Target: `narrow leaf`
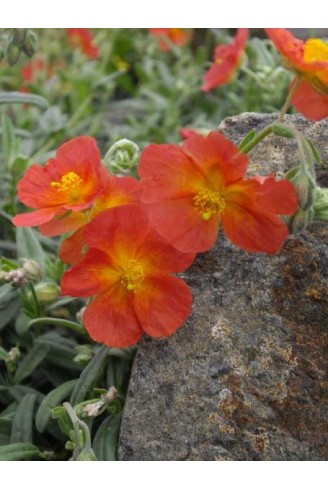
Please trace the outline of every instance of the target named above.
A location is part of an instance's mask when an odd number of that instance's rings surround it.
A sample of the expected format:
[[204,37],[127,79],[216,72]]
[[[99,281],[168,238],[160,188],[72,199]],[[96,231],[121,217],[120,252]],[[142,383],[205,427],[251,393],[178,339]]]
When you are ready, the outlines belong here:
[[15,374],[14,379],[16,383],[20,383],[23,380],[31,375],[36,368],[44,359],[48,355],[49,347],[45,345],[35,344],[27,354],[20,364]]
[[33,423],[33,415],[36,398],[36,394],[26,394],[23,398],[19,404],[15,415],[13,420],[11,434],[10,443],[32,443]]
[[0,104],[12,104],[12,103],[36,105],[42,109],[46,109],[50,106],[46,99],[38,95],[12,91],[10,92],[0,92]]
[[32,229],[24,227],[16,227],[16,236],[17,254],[19,258],[29,258],[37,260],[45,268],[45,255],[43,250]]
[[69,395],[70,395],[74,387],[78,380],[77,379],[73,379],[61,385],[53,390],[45,397],[38,410],[36,416],[36,427],[39,432],[43,432],[45,429],[51,416],[51,410],[62,403],[63,400]]
[[82,372],[78,381],[74,389],[71,397],[70,402],[73,406],[84,401],[86,395],[92,386],[95,384],[102,374],[108,362],[107,358],[109,353],[109,348],[103,345],[97,352]]
[[39,449],[35,446],[30,444],[20,443],[14,443],[16,444],[11,444],[3,446],[0,446],[0,461],[11,461],[30,460],[35,457],[40,455]]
[[92,446],[98,460],[103,461],[117,461],[117,450],[119,431],[121,422],[121,418],[122,414],[120,412],[119,414],[111,415],[104,420],[100,426],[94,438]]

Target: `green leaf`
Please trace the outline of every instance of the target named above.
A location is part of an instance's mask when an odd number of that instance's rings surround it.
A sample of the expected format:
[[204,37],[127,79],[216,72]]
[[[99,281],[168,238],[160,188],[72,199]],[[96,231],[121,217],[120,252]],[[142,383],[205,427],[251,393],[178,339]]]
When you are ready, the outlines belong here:
[[315,160],[318,164],[322,164],[322,159],[318,149],[316,147],[314,143],[310,139],[306,138],[307,143],[308,143],[313,154]]
[[21,312],[17,318],[16,321],[15,325],[15,329],[18,335],[22,335],[26,333],[28,330],[30,326],[29,324],[31,320],[31,319],[26,313],[22,312]]
[[121,421],[122,414],[120,412],[119,414],[111,415],[104,420],[100,426],[94,438],[92,446],[98,460],[103,461],[117,461],[117,449],[119,432]]
[[0,461],[11,461],[30,460],[37,456],[41,456],[39,449],[35,446],[31,444],[19,443],[14,443],[16,444],[11,444],[3,446],[0,446]]
[[24,358],[20,364],[16,372],[14,377],[15,383],[19,383],[26,378],[30,376],[33,372],[44,359],[47,355],[49,351],[49,347],[45,345],[41,344],[35,344],[30,350]]
[[85,397],[88,392],[101,376],[107,364],[108,360],[109,348],[105,346],[101,346],[89,363],[82,372],[78,381],[73,391],[70,401],[73,407],[85,400]]
[[3,158],[6,164],[8,165],[11,159],[11,156],[16,147],[16,140],[13,126],[11,121],[7,115],[3,113],[2,118],[2,144]]
[[8,358],[9,354],[0,346],[0,361],[6,361]]
[[17,296],[17,292],[15,291],[11,293],[11,298],[9,302],[5,305],[1,307],[0,308],[0,330],[8,324],[15,316],[19,310],[20,304],[20,300]]
[[39,432],[43,432],[45,429],[51,416],[51,410],[57,406],[69,395],[70,395],[74,387],[78,380],[77,379],[73,379],[61,385],[50,392],[46,396],[40,406],[37,412],[36,417],[36,427]]
[[17,408],[12,424],[11,436],[10,443],[32,443],[33,423],[33,415],[36,398],[36,394],[26,394],[22,399]]
[[12,104],[12,103],[36,105],[42,109],[46,109],[50,106],[46,99],[38,95],[12,91],[10,92],[0,92],[0,104]]
[[17,254],[19,258],[29,258],[37,260],[45,268],[45,255],[43,250],[32,229],[24,227],[16,227],[16,236]]
[[108,387],[114,386],[119,392],[123,392],[126,384],[128,380],[128,378],[130,371],[130,362],[118,357],[110,357],[109,359],[107,373],[107,383]]
[[243,147],[251,141],[253,140],[257,133],[255,129],[253,129],[246,135],[239,145],[239,149],[242,150]]

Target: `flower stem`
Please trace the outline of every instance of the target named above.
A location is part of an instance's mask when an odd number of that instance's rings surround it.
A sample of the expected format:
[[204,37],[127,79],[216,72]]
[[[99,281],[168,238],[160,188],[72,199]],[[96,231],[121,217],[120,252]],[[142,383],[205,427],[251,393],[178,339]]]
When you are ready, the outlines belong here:
[[301,80],[298,76],[296,76],[293,81],[287,97],[279,115],[278,122],[282,122],[291,104],[291,101],[294,94]]
[[63,319],[50,317],[44,317],[40,318],[34,319],[29,322],[28,326],[31,327],[35,325],[46,324],[44,323],[52,324],[59,327],[63,327],[71,329],[83,335],[87,334],[86,333],[83,327],[80,325],[78,323]]

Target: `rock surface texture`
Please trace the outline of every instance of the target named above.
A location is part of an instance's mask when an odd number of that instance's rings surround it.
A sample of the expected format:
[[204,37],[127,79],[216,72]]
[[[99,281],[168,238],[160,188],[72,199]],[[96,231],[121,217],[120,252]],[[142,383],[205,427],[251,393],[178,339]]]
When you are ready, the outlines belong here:
[[[236,248],[226,240],[221,231],[215,248],[199,256],[195,263],[184,275],[194,294],[193,313],[185,325],[170,338],[155,340],[146,337],[140,344],[133,369],[122,423],[119,450],[119,460],[327,460],[328,454],[328,224],[314,223],[305,231],[288,239],[278,255],[250,254]],[[270,136],[250,152],[250,174],[281,174],[298,163],[296,141]],[[289,116],[285,120],[305,132],[319,147],[323,161],[318,180],[322,186],[327,186],[328,162],[328,122],[309,123],[299,116]],[[261,129],[274,120],[276,115],[247,114],[226,119],[218,129],[238,144],[252,128]]]

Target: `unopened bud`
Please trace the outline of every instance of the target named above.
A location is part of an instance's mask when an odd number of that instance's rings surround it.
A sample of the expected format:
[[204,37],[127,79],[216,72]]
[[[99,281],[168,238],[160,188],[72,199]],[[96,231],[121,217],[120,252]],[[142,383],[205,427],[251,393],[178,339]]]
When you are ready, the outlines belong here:
[[44,304],[49,303],[57,299],[61,292],[60,288],[56,283],[48,281],[46,283],[46,281],[36,285],[34,288],[37,299],[41,304]]
[[9,272],[6,273],[4,277],[5,281],[9,283],[14,287],[23,287],[27,285],[29,281],[26,276],[24,271],[20,268],[9,271]]
[[8,356],[7,361],[9,362],[16,363],[16,362],[19,358],[21,354],[20,350],[18,347],[14,347],[8,352]]
[[285,177],[292,182],[297,194],[299,205],[304,211],[308,210],[314,204],[316,195],[316,191],[317,187],[315,182],[313,178],[304,168],[300,167],[296,167],[288,172]]
[[22,269],[27,279],[32,282],[37,282],[41,281],[44,275],[44,270],[40,263],[35,260],[31,259],[23,259],[23,262]]
[[20,54],[21,51],[19,46],[16,44],[12,42],[8,45],[6,54],[9,65],[13,65],[18,61]]
[[22,46],[25,41],[27,33],[27,29],[25,28],[16,28],[14,29],[13,30],[13,39],[14,43],[18,45],[18,46]]
[[85,364],[89,362],[93,355],[93,351],[91,346],[89,345],[80,345],[75,347],[75,349],[78,353],[73,359],[73,361],[79,364]]
[[127,139],[123,139],[118,141],[113,145],[110,148],[104,158],[104,163],[113,173],[120,174],[125,174],[136,168],[139,160],[139,149],[137,145],[132,141]]
[[30,57],[34,55],[36,51],[37,40],[37,36],[36,35],[33,31],[29,29],[27,35],[26,39],[22,47],[23,50],[26,55]]
[[315,203],[313,208],[314,210],[314,220],[327,221],[328,221],[328,188],[322,188],[318,187],[317,190],[317,194]]
[[311,208],[307,210],[306,211],[301,208],[299,208],[295,215],[291,217],[288,221],[288,226],[291,233],[294,234],[299,232],[306,228],[309,223],[313,220],[314,214],[313,208]]
[[91,447],[87,449],[86,448],[82,450],[78,457],[77,456],[77,461],[97,461],[97,458],[94,452]]

